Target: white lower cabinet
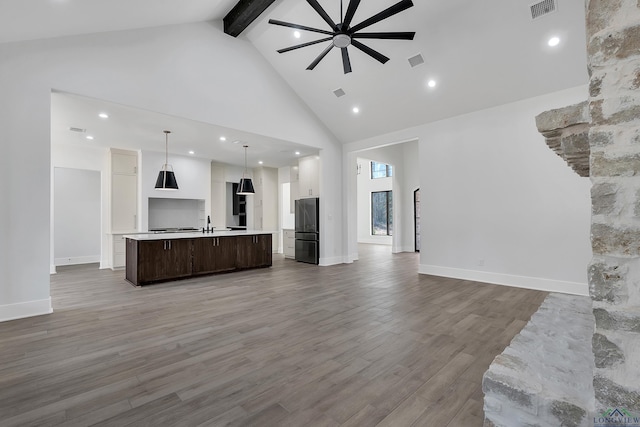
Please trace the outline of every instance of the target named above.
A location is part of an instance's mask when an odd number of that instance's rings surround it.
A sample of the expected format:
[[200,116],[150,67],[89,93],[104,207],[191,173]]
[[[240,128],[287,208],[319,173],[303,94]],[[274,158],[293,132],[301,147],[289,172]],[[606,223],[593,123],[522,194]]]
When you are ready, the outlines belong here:
[[285,229],[283,231],[283,247],[284,245],[283,251],[285,258],[290,258],[295,259],[295,230]]
[[125,267],[126,261],[126,242],[123,234],[112,234],[111,237],[112,237],[111,254],[111,268],[116,269]]

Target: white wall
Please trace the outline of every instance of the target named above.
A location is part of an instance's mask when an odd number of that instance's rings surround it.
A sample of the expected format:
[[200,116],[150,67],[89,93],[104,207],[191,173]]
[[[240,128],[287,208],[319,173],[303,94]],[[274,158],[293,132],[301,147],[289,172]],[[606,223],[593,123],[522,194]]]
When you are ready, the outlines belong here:
[[99,262],[101,257],[101,172],[78,169],[62,168],[56,167],[54,171],[54,261],[56,266]]
[[[0,188],[3,200],[0,209],[0,314],[0,320],[51,312],[49,281],[50,225],[34,230],[33,223],[42,223],[50,209],[50,91],[54,89],[135,107],[307,144],[322,150],[328,168],[342,167],[341,146],[249,42],[224,35],[221,22],[199,23],[14,43],[0,44],[0,124],[3,130],[3,154],[0,166]],[[342,259],[341,180],[328,172],[321,183],[327,195],[323,210],[325,240],[337,243],[323,245],[322,254],[328,260]]]
[[[590,233],[590,181],[575,174],[566,163],[549,149],[535,127],[534,117],[541,112],[579,102],[587,97],[586,87],[579,87],[396,132],[348,145],[345,149],[348,153],[393,142],[419,140],[420,182],[422,202],[422,246],[420,256],[420,272],[487,282],[588,295],[586,271],[591,256]],[[349,222],[354,223],[355,215],[350,211]],[[352,154],[348,161],[355,162]]]

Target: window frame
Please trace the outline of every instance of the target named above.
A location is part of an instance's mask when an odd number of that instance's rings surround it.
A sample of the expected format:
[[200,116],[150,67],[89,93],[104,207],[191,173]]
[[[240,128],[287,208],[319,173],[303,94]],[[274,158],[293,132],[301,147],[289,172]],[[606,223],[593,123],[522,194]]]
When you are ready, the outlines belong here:
[[[370,179],[373,179],[388,178],[393,176],[393,170],[392,165],[384,163],[374,162],[376,161],[371,161],[370,164]],[[384,171],[377,169],[376,170],[376,165],[380,165],[384,166]],[[384,175],[378,176],[374,176],[374,173],[384,173]]]
[[[371,236],[393,236],[393,197],[392,190],[385,190],[383,191],[372,191],[371,194]],[[386,210],[386,234],[375,233],[374,216],[374,200],[375,194],[380,194],[385,192],[386,196],[385,198]]]

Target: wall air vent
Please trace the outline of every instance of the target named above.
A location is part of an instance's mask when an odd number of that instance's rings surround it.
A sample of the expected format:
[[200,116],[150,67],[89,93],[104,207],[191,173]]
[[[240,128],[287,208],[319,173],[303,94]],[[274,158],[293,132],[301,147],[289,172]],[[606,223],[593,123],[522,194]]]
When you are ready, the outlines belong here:
[[83,133],[86,132],[86,129],[74,127],[69,127],[69,130],[73,132]]
[[549,14],[557,10],[556,0],[544,0],[530,5],[530,10],[532,19],[534,20]]
[[424,63],[424,60],[420,53],[414,56],[407,59],[410,65],[412,68]]
[[338,89],[333,90],[334,95],[339,98],[347,94],[345,92],[342,88],[338,88]]

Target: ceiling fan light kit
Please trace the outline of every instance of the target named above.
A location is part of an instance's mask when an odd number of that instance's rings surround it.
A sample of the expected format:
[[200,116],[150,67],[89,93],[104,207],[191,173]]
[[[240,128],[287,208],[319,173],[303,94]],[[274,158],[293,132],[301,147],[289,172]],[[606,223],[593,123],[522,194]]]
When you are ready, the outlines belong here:
[[[318,2],[318,0],[306,0],[330,27],[331,31],[319,29],[273,19],[268,20],[270,24],[323,34],[330,36],[324,38],[296,45],[278,50],[278,54],[328,41],[331,42],[307,68],[307,70],[313,70],[324,57],[335,47],[341,49],[344,74],[352,72],[348,49],[350,45],[360,50],[383,64],[387,62],[389,58],[355,39],[413,40],[416,32],[373,32],[363,33],[359,31],[378,22],[388,18],[413,6],[412,0],[402,0],[388,8],[352,27],[350,25],[361,0],[350,0],[346,13],[339,23],[334,22]],[[341,4],[341,16],[342,14],[342,2]]]

